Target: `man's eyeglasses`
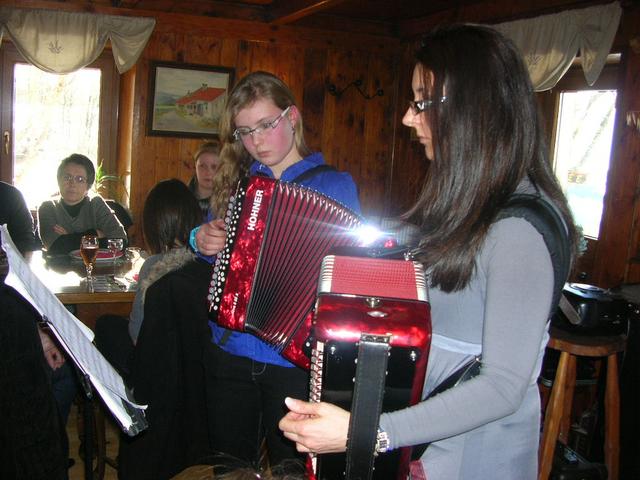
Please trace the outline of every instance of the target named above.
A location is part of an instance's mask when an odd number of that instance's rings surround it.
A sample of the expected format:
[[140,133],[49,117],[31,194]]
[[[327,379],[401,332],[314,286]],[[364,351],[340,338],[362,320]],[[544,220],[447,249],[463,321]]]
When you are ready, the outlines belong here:
[[83,184],[87,181],[85,177],[80,175],[74,176],[70,174],[66,174],[62,176],[62,180],[67,183],[74,183]]
[[235,141],[242,139],[248,138],[248,136],[253,136],[256,134],[262,134],[267,132],[271,129],[275,129],[290,109],[292,107],[290,106],[283,110],[280,115],[273,120],[263,122],[255,128],[243,127],[237,127],[233,133],[233,137]]
[[430,99],[417,101],[409,101],[409,106],[414,116],[424,112],[428,109],[432,108],[438,104],[445,102],[447,97],[444,96],[439,99],[435,100]]

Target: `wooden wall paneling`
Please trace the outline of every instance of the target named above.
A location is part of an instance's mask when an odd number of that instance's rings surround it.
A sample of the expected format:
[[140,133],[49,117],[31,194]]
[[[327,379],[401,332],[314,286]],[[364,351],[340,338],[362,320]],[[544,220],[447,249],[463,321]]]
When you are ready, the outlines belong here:
[[223,39],[220,51],[220,58],[219,56],[220,65],[228,67],[236,68],[235,77],[234,81],[238,81],[238,73],[237,69],[238,61],[239,41],[234,39]]
[[[325,114],[323,126],[323,141],[322,150],[328,162],[337,168],[351,173],[357,185],[360,181],[362,164],[368,160],[363,158],[364,146],[365,100],[355,88],[351,87],[339,96],[325,95]],[[335,84],[339,92],[355,79],[362,78],[365,82],[367,75],[368,55],[362,51],[330,49],[327,65],[327,82]]]
[[397,75],[398,63],[393,56],[380,56],[373,54],[370,58],[368,72],[362,88],[367,95],[374,95],[380,88],[384,92],[383,96],[375,96],[365,102],[364,149],[362,153],[363,162],[360,174],[360,197],[362,203],[366,206],[366,215],[385,215],[392,200],[388,194],[388,179],[390,172],[395,130],[394,124],[397,94]]
[[[331,147],[338,142],[335,137],[338,128],[335,121],[327,119],[334,119],[337,105],[335,96],[326,93],[324,97],[324,104],[322,110],[323,111],[321,133],[321,142],[319,150],[323,153],[327,163],[339,168],[338,161],[331,152]],[[344,82],[344,78],[339,76],[339,71],[335,65],[335,53],[331,50],[326,50],[327,54],[323,82],[325,86],[330,84],[339,85]]]
[[304,121],[304,126],[305,140],[309,148],[313,151],[320,151],[322,143],[323,124],[325,112],[324,107],[326,92],[325,73],[327,62],[327,49],[320,49],[310,48],[305,50],[304,64],[303,68],[304,88],[302,98],[298,100],[302,103],[302,113]]
[[[136,128],[133,134],[131,176],[131,210],[140,219],[146,195],[163,173],[155,171],[157,167],[163,168],[156,160],[158,156],[157,152],[162,150],[166,141],[166,137],[147,136],[148,109],[150,65],[152,61],[158,60],[165,61],[175,61],[178,48],[178,41],[175,33],[161,32],[153,32],[141,58],[138,63],[138,74],[136,78],[136,88],[134,108],[134,116],[137,120]],[[141,241],[142,237],[140,229],[135,228],[131,231]]]
[[[640,131],[634,127],[622,124],[623,133],[621,142],[628,165],[633,165],[633,167],[627,166],[625,172],[629,190],[633,187],[633,218],[631,226],[631,234],[629,239],[627,269],[624,279],[624,283],[640,283],[640,277]],[[628,78],[630,91],[635,93],[634,97],[622,113],[623,121],[627,110],[640,111],[640,75],[636,72],[640,71],[640,54],[633,54],[633,59],[636,66],[635,75]]]
[[[607,188],[604,204],[600,238],[597,245],[594,262],[593,283],[603,287],[612,287],[624,282],[640,282],[639,258],[640,220],[640,132],[626,125],[626,112],[640,109],[640,55],[627,46],[623,59],[624,83],[618,97],[616,120],[614,131],[612,162],[608,173]],[[623,19],[629,38],[640,33],[640,9],[636,8],[634,12],[626,11]]]
[[208,36],[188,36],[185,47],[184,58],[186,63],[199,64],[213,66],[218,66],[222,65],[221,60],[221,56],[223,41],[214,37]]
[[395,114],[396,131],[392,163],[390,170],[390,201],[388,215],[397,215],[407,210],[416,200],[422,188],[424,177],[428,168],[428,162],[425,157],[424,148],[419,142],[412,140],[411,130],[402,124],[402,119],[407,109],[407,101],[413,99],[411,88],[411,79],[415,62],[413,56],[413,44],[405,44],[399,57],[400,61],[398,68],[398,91],[397,110]]
[[275,73],[276,65],[277,47],[274,45],[262,42],[250,42],[251,60],[250,66],[245,75],[254,71],[262,70]]
[[292,91],[301,109],[304,109],[304,90],[306,87],[304,75],[305,48],[300,46],[282,46],[275,51],[275,64],[273,73],[284,81]]
[[235,75],[236,77],[236,82],[252,71],[252,59],[253,51],[251,47],[252,43],[244,40],[240,40],[238,44],[238,50]]

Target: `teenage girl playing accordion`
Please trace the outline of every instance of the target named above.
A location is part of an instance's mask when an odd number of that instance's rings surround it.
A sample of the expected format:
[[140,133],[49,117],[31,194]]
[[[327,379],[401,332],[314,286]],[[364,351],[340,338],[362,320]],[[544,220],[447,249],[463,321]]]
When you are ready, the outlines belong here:
[[[323,154],[310,152],[304,141],[302,118],[292,92],[280,79],[267,72],[254,72],[241,79],[231,91],[221,123],[221,138],[223,145],[220,155],[221,162],[214,184],[211,206],[213,220],[193,232],[191,244],[200,254],[212,256],[224,249],[226,235],[223,218],[229,197],[233,193],[239,178],[246,175],[261,175],[303,185],[328,196],[359,214],[360,209],[356,186],[349,174],[318,166],[324,165]],[[212,339],[208,364],[207,392],[213,448],[227,456],[257,464],[259,447],[263,436],[266,440],[270,464],[275,465],[286,459],[301,458],[292,442],[284,438],[277,425],[284,414],[284,398],[289,397],[304,398],[308,397],[309,373],[284,359],[272,346],[250,334],[225,329],[210,321]]]

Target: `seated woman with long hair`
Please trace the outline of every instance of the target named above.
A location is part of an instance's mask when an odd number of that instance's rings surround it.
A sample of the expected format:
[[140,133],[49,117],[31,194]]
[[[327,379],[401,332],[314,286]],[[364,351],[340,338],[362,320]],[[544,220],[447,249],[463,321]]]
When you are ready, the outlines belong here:
[[129,319],[114,315],[106,315],[99,318],[96,323],[96,344],[99,349],[118,371],[125,376],[129,371],[129,362],[143,321],[145,297],[148,287],[164,275],[179,268],[195,257],[188,247],[188,241],[190,230],[201,223],[201,216],[197,201],[184,183],[176,179],[160,181],[149,193],[144,204],[142,223],[146,248],[151,255],[145,261],[139,272],[139,283]]
[[96,324],[96,345],[123,375],[137,402],[148,405],[145,414],[149,428],[135,437],[120,436],[118,478],[140,480],[169,478],[190,465],[202,463],[202,459],[211,455],[208,442],[202,349],[208,339],[207,308],[206,298],[211,267],[208,263],[197,259],[187,246],[190,230],[201,223],[201,214],[195,198],[186,185],[176,179],[159,182],[150,192],[143,208],[143,227],[146,246],[153,255],[146,260],[140,272],[139,287],[129,320],[113,315],[100,317]]

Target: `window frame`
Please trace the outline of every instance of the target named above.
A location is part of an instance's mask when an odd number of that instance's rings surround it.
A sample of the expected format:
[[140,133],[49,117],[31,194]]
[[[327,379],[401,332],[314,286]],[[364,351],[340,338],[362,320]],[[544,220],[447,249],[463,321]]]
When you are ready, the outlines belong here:
[[[619,111],[621,87],[619,78],[621,67],[618,56],[612,56],[612,61],[606,64],[596,82],[592,86],[588,85],[579,62],[575,63],[560,80],[552,90],[537,93],[541,113],[547,128],[547,138],[549,149],[549,160],[555,171],[555,147],[557,135],[558,117],[560,110],[560,99],[561,93],[588,90],[617,90],[616,110]],[[593,275],[595,256],[599,240],[591,237],[585,237],[586,250],[578,257],[571,281],[589,282]],[[603,216],[600,223],[599,239],[606,233],[601,229],[608,223],[604,220],[608,210],[603,207]],[[614,146],[616,131],[616,126],[614,124],[609,171],[614,160]],[[606,180],[605,193],[605,200],[609,189],[609,175]]]
[[[98,136],[98,158],[94,159],[97,166],[102,160],[105,171],[111,173],[116,171],[117,140],[119,93],[120,81],[111,50],[106,48],[99,57],[85,68],[97,68],[101,70],[99,131]],[[2,67],[2,76],[0,80],[0,131],[2,135],[2,146],[0,150],[0,180],[13,184],[14,131],[13,126],[13,89],[14,67],[16,63],[28,63],[11,42],[7,40],[0,45],[0,60]],[[10,140],[9,149],[5,151],[5,135],[6,131],[10,132]],[[57,162],[63,159],[50,159]]]

